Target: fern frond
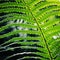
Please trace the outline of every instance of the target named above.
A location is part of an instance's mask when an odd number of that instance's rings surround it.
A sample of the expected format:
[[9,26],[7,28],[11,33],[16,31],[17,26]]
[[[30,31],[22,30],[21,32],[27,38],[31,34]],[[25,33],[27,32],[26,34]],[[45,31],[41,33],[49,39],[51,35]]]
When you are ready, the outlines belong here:
[[[60,2],[58,0],[54,1],[56,0],[45,0],[47,1],[43,0],[45,1],[39,0],[11,0],[13,1],[9,0],[1,0],[0,3],[0,27],[1,25],[0,30],[0,55],[1,53],[0,58],[3,60],[33,60],[31,59],[36,60],[60,60],[60,49],[59,51],[60,47]],[[5,52],[9,53],[7,54],[7,56]],[[5,54],[6,56],[3,55]]]

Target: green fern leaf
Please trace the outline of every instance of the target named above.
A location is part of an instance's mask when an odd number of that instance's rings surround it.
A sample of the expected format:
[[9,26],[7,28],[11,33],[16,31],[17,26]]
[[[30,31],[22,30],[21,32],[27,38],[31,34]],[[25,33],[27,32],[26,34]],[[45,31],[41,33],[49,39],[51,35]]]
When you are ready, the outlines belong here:
[[60,60],[60,1],[56,0],[57,1],[53,0],[0,0],[0,27],[1,25],[0,30],[0,59],[3,60]]

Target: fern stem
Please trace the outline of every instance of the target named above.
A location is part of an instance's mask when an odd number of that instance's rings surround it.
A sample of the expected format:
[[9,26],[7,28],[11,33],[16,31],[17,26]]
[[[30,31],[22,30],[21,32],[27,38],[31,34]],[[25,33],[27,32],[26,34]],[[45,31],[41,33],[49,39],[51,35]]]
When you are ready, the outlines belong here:
[[50,60],[54,60],[52,57],[52,55],[48,46],[48,42],[47,44],[45,37],[41,28],[39,25],[38,21],[37,20],[34,16],[31,10],[24,0],[23,1],[24,3],[30,12],[34,19],[37,24],[38,28],[41,32],[41,34],[43,38],[46,45],[46,47],[48,51],[50,58]]

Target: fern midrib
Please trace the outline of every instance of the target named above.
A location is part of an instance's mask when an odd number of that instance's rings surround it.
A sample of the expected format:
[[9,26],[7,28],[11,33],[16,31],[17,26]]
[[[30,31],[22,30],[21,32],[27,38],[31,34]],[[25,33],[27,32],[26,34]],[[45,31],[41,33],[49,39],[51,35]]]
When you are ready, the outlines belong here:
[[34,16],[32,12],[31,11],[31,10],[27,4],[26,4],[24,0],[23,1],[24,3],[30,12],[34,19],[37,24],[38,28],[41,32],[41,36],[42,36],[44,41],[46,45],[46,47],[48,51],[50,58],[50,60],[54,60],[50,51],[49,46],[48,48],[48,43],[46,41],[45,37],[41,28],[39,25],[38,21],[37,20]]

